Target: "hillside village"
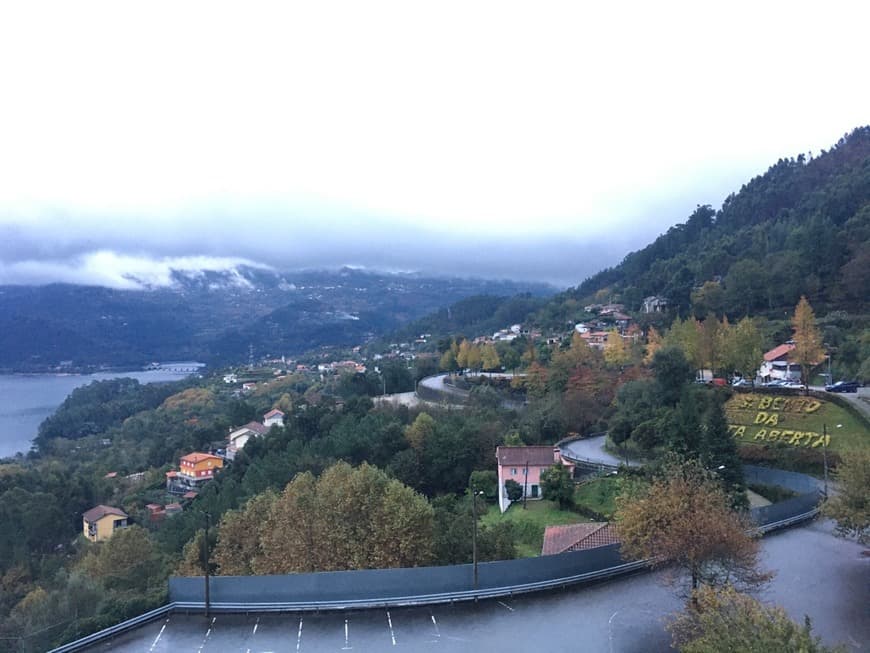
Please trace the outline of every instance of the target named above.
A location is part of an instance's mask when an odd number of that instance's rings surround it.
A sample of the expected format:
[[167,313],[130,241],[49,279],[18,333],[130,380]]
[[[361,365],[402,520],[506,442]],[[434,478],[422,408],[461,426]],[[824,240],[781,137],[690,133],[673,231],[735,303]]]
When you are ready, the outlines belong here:
[[[707,206],[619,265],[547,300],[526,295],[469,297],[376,338],[369,328],[340,345],[319,343],[302,355],[279,336],[280,307],[257,334],[277,334],[267,353],[256,357],[247,332],[233,337],[231,366],[214,366],[175,384],[142,385],[131,379],[105,380],[76,390],[41,427],[31,453],[0,464],[0,570],[0,637],[19,638],[34,652],[138,615],[166,602],[168,576],[249,575],[389,567],[454,565],[565,553],[626,542],[617,518],[634,488],[655,486],[657,467],[676,455],[707,478],[717,505],[729,515],[795,498],[781,488],[747,479],[743,467],[753,465],[812,475],[821,483],[861,465],[868,444],[867,393],[862,384],[870,378],[864,252],[869,214],[862,184],[839,182],[870,171],[867,166],[824,167],[854,145],[845,143],[818,160],[785,162],[729,200],[718,214]],[[793,274],[828,230],[855,247],[815,263],[813,274]],[[572,451],[597,437],[610,461],[607,468]],[[816,194],[757,191],[802,176]],[[864,537],[863,527],[845,527],[852,537]],[[769,267],[746,263],[770,255]],[[317,546],[299,538],[317,532]],[[374,401],[395,395],[414,401]],[[870,147],[864,130],[855,138]]]

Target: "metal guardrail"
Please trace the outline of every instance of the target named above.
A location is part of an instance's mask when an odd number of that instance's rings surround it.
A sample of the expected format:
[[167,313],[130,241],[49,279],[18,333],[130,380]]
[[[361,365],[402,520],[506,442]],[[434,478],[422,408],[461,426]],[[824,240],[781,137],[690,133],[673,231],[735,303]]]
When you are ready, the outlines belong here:
[[810,520],[816,517],[820,512],[819,507],[804,513],[771,523],[758,526],[755,530],[762,535],[806,521]]
[[[503,597],[566,587],[572,585],[603,580],[641,570],[649,565],[649,561],[643,560],[591,572],[519,585],[444,593],[420,595],[385,597],[377,600],[365,599],[341,601],[263,603],[211,603],[209,607],[211,613],[258,613],[338,611],[434,605]],[[94,644],[113,638],[171,613],[190,611],[202,612],[205,608],[204,602],[173,602],[152,611],[54,649],[48,653],[74,653]]]
[[[432,594],[337,601],[307,602],[241,603],[210,603],[210,611],[219,613],[272,612],[341,611],[345,610],[402,607],[443,604],[503,597],[565,587],[571,585],[602,580],[640,570],[648,566],[650,561],[643,560],[591,572],[519,585]],[[203,611],[205,606],[203,602],[174,602],[174,610],[190,610]]]
[[[271,603],[211,603],[209,607],[211,612],[219,613],[298,612],[335,611],[430,605],[489,599],[561,588],[573,585],[604,580],[644,569],[652,564],[652,560],[642,560],[574,575],[515,585],[452,592],[336,601],[289,602]],[[205,602],[173,602],[134,618],[54,649],[48,653],[73,653],[105,640],[110,639],[177,611],[205,611]],[[819,514],[819,508],[815,507],[808,511],[773,522],[756,526],[753,530],[753,534],[762,535],[812,519]]]
[[86,647],[114,637],[139,627],[170,613],[175,609],[175,605],[171,603],[113,626],[97,632],[75,641],[51,650],[49,653],[71,653],[81,650]]

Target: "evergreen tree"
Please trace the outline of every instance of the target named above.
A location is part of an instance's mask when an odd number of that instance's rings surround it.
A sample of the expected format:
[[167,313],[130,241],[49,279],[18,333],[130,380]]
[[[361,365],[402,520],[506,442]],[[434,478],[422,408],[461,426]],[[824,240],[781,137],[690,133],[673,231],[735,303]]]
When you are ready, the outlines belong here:
[[748,508],[748,501],[746,495],[746,485],[735,439],[728,431],[727,420],[722,403],[718,397],[714,397],[706,410],[702,426],[701,451],[701,460],[706,468],[717,473],[722,482],[723,489],[730,497],[733,507],[743,509]]

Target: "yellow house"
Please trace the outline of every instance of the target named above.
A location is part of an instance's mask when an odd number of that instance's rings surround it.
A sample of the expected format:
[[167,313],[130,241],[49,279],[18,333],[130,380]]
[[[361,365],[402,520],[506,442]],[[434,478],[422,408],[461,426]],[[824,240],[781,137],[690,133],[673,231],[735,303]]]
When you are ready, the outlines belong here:
[[84,537],[93,542],[99,542],[110,538],[115,531],[128,526],[128,515],[123,511],[115,507],[99,505],[83,513],[83,533]]

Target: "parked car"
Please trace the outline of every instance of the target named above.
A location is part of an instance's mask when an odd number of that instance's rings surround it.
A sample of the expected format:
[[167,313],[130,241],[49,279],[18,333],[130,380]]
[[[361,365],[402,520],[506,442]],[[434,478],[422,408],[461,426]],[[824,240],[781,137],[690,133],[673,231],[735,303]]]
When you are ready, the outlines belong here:
[[788,381],[781,384],[779,387],[803,390],[807,388],[805,385],[799,382],[795,381]]
[[830,385],[826,385],[825,390],[829,392],[840,393],[857,393],[860,384],[856,381],[840,381]]
[[732,384],[733,387],[741,387],[750,386],[753,384],[749,380],[742,378],[733,381]]
[[785,381],[781,380],[777,379],[779,380],[774,380],[766,382],[762,384],[762,387],[780,387],[786,383]]

